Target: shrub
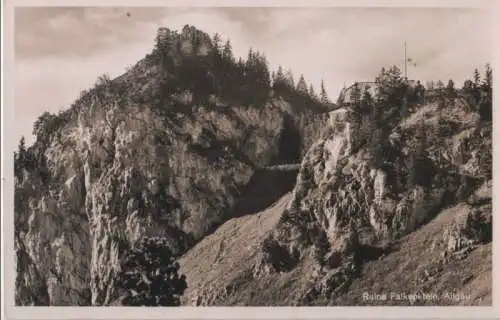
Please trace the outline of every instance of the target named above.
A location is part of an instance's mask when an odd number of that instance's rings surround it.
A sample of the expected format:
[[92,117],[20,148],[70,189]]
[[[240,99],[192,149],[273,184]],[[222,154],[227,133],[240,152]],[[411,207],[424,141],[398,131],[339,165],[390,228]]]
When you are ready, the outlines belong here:
[[326,254],[329,252],[330,248],[330,244],[327,236],[325,232],[320,230],[314,242],[314,254],[315,258],[320,264],[321,265],[325,265],[326,262],[325,259]]

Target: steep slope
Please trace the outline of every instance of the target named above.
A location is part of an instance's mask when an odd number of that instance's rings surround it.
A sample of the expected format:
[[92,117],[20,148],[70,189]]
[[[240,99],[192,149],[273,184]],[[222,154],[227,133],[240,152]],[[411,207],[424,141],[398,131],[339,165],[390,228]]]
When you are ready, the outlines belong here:
[[[295,187],[288,205],[277,213],[275,208],[258,213],[258,217],[268,215],[274,227],[265,229],[268,236],[249,253],[246,244],[247,235],[241,230],[231,248],[221,254],[229,261],[236,252],[245,252],[245,262],[231,267],[231,272],[224,273],[225,264],[199,264],[203,260],[210,261],[212,252],[199,250],[207,245],[202,241],[183,257],[183,271],[196,279],[204,279],[201,291],[196,291],[198,280],[194,281],[184,302],[205,305],[395,305],[399,304],[454,305],[491,304],[491,218],[491,122],[480,120],[477,114],[460,98],[439,111],[437,103],[432,102],[419,106],[393,127],[386,145],[376,146],[385,151],[383,165],[373,162],[374,151],[360,141],[360,128],[347,108],[330,112],[330,120],[321,139],[314,143],[303,159]],[[409,295],[417,293],[431,295],[415,301],[394,297],[376,301],[372,298],[363,299],[363,294],[388,294],[392,292]],[[423,130],[427,135],[422,158],[412,159],[412,149]],[[221,228],[215,232],[210,244],[220,244],[229,234],[229,229]],[[412,184],[397,179],[410,179],[412,168],[417,170]],[[263,228],[248,217],[245,223],[253,222],[256,229]],[[278,223],[273,219],[281,214]]]
[[[184,305],[235,305],[258,306],[288,306],[293,305],[330,306],[417,305],[492,305],[492,281],[491,243],[478,244],[448,256],[443,253],[446,245],[442,240],[444,232],[454,225],[456,217],[466,215],[470,205],[463,203],[439,213],[436,218],[420,229],[392,244],[391,248],[384,253],[379,252],[365,262],[359,275],[353,278],[348,286],[340,287],[335,297],[317,296],[311,299],[310,293],[314,292],[316,285],[315,280],[321,269],[313,257],[309,256],[288,272],[272,273],[262,277],[256,277],[251,266],[258,262],[261,250],[260,243],[276,224],[285,208],[285,204],[281,201],[277,204],[257,214],[228,221],[213,234],[205,239],[187,253],[181,260],[182,268],[185,272],[190,286],[183,299]],[[333,284],[326,281],[322,284],[327,288]],[[281,200],[289,200],[290,194]],[[330,276],[337,274],[331,271]],[[386,298],[380,298],[384,293]]]
[[196,305],[206,305],[223,301],[233,291],[237,291],[239,282],[245,282],[251,275],[251,269],[245,268],[252,265],[256,260],[255,256],[259,251],[260,244],[278,222],[291,197],[290,192],[268,208],[257,213],[232,219],[221,226],[212,234],[206,237],[185,254],[179,262],[188,282],[188,290],[183,298],[186,303],[192,303]]
[[[180,33],[160,29],[161,40],[153,52],[126,73],[116,79],[101,78],[94,88],[84,92],[71,108],[57,115],[44,114],[34,125],[37,142],[27,150],[19,150],[15,166],[16,175],[15,208],[17,267],[16,303],[20,305],[106,305],[118,296],[114,281],[123,253],[143,236],[158,235],[168,238],[175,253],[181,254],[229,218],[239,198],[245,199],[245,189],[257,170],[273,164],[297,162],[316,138],[326,118],[328,107],[288,87],[270,88],[255,82],[262,59],[252,55],[248,63],[234,61],[232,57],[221,58],[207,34],[187,25]],[[223,83],[231,75],[240,82]]]
[[[492,305],[492,243],[478,244],[463,249],[449,256],[445,256],[444,253],[448,244],[444,238],[443,231],[449,230],[455,223],[455,219],[465,217],[471,209],[465,202],[442,212],[426,226],[399,240],[392,252],[383,257],[365,264],[359,278],[354,280],[347,292],[333,300],[325,303],[332,305],[407,305],[411,303],[418,305]],[[366,299],[362,296],[367,293],[374,294],[387,294],[387,300]],[[430,295],[436,295],[431,297],[417,296],[418,293]],[[412,295],[417,295],[414,302],[409,300]],[[324,305],[325,301],[317,301],[317,305]],[[403,294],[409,296],[404,299]],[[491,205],[487,210],[491,211]]]

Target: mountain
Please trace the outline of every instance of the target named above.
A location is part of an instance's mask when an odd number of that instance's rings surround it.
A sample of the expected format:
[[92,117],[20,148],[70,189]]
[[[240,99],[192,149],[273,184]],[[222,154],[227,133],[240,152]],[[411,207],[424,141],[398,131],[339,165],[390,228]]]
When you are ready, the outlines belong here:
[[[491,298],[491,111],[491,93],[485,84],[429,94],[427,99],[407,87],[395,68],[382,73],[377,79],[377,98],[356,89],[350,104],[337,106],[304,90],[280,70],[271,74],[264,55],[251,49],[246,59],[234,59],[230,44],[188,25],[179,32],[160,27],[153,51],[117,79],[102,76],[92,89],[84,91],[71,107],[57,115],[45,113],[34,123],[35,143],[28,148],[21,142],[15,157],[15,245],[17,257],[16,305],[120,305],[130,288],[122,288],[117,279],[128,251],[146,237],[162,237],[179,260],[179,270],[186,277],[187,289],[181,299],[182,304],[207,305],[317,305],[362,304],[359,293],[374,288],[389,290],[395,283],[408,290],[425,290],[435,282],[443,292],[464,279],[475,295],[471,305]],[[484,258],[481,268],[471,266],[472,258]],[[400,268],[404,276],[387,273],[387,268]]]
[[[398,146],[409,146],[417,126],[426,118],[428,161],[433,173],[420,173],[424,181],[410,188],[396,189],[394,179],[406,177],[405,169],[388,160],[383,168],[373,168],[367,148],[355,149],[357,127],[349,122],[347,108],[330,112],[330,121],[322,137],[309,150],[302,162],[294,190],[267,209],[255,214],[229,220],[213,234],[199,242],[182,257],[181,266],[187,278],[188,289],[183,302],[195,305],[254,305],[269,306],[304,305],[410,305],[410,299],[420,292],[415,305],[466,305],[491,304],[491,186],[491,126],[481,122],[475,113],[466,111],[466,105],[458,99],[456,104],[449,104],[443,111],[439,127],[436,117],[438,113],[436,103],[425,104],[398,125],[399,134],[390,142]],[[454,129],[444,133],[437,129],[444,124]],[[378,300],[373,296],[384,294],[393,296]]]
[[[163,29],[159,30],[160,41],[152,52],[124,74],[112,80],[103,75],[92,90],[82,92],[81,97],[68,109],[57,115],[43,114],[33,127],[37,138],[33,146],[18,152],[16,163],[15,219],[18,260],[17,304],[64,305],[105,305],[115,298],[113,280],[122,252],[142,236],[160,235],[169,238],[174,251],[180,255],[219,225],[234,216],[233,209],[246,194],[246,187],[268,166],[298,162],[315,139],[331,108],[285,85],[271,89],[269,84],[254,82],[267,71],[262,55],[252,54],[247,61],[236,61],[226,49],[223,58],[207,34],[187,25],[180,33]],[[167,50],[161,47],[164,41],[176,46]]]

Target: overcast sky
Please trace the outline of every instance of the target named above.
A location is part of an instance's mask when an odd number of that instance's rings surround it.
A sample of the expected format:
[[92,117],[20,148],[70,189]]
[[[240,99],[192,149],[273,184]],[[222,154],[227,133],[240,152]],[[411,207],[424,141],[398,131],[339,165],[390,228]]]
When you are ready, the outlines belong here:
[[278,65],[292,69],[297,78],[301,74],[317,88],[323,78],[330,97],[335,100],[342,86],[357,81],[372,80],[382,66],[402,65],[404,61],[404,41],[407,40],[408,56],[418,64],[408,69],[408,77],[413,79],[446,81],[451,78],[461,84],[475,67],[482,69],[485,63],[490,62],[490,17],[487,10],[475,9],[419,8],[206,8],[36,8],[16,8],[15,19],[15,46],[16,64],[15,95],[17,136],[23,135],[31,142],[32,122],[44,111],[55,112],[70,105],[82,90],[91,86],[100,74],[107,73],[113,77],[122,73],[152,49],[156,30],[160,25],[179,30],[188,23],[210,34],[217,32],[232,41],[235,54],[246,56],[250,47],[265,52],[273,69]]

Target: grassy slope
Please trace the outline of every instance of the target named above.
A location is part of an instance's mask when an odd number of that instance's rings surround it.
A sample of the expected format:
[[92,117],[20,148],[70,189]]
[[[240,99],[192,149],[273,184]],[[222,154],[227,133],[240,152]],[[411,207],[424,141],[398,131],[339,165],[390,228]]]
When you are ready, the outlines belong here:
[[[461,293],[470,297],[458,300],[446,299],[415,304],[440,305],[492,305],[492,265],[491,260],[492,244],[479,245],[463,259],[451,258],[446,264],[440,259],[442,250],[437,246],[432,250],[434,240],[441,238],[444,228],[453,221],[454,217],[468,209],[467,205],[460,204],[443,211],[433,220],[418,230],[401,239],[395,244],[393,251],[377,260],[365,263],[360,278],[355,279],[345,294],[333,299],[316,299],[312,305],[409,305],[408,301],[389,300],[376,302],[363,300],[363,293],[403,293],[412,294],[420,290],[424,293],[442,296],[446,292]],[[249,268],[256,260],[259,243],[277,222],[291,195],[287,194],[271,207],[254,215],[248,215],[228,221],[213,234],[207,237],[181,258],[181,268],[186,275],[190,287],[184,297],[184,304],[190,304],[197,288],[209,284],[211,293],[222,292],[216,299],[209,301],[210,305],[296,305],[300,298],[310,287],[309,275],[312,271],[313,263],[312,259],[303,260],[294,270],[287,273],[274,274],[258,279],[252,278]],[[427,280],[424,275],[426,271],[432,275]]]
[[188,303],[195,290],[208,284],[220,289],[241,277],[245,278],[248,271],[245,267],[251,265],[255,260],[255,256],[259,250],[258,246],[277,223],[291,196],[287,194],[269,208],[257,214],[244,216],[230,220],[218,228],[216,232],[206,237],[185,254],[180,261],[181,269],[188,279],[188,289],[184,296],[184,303]]

